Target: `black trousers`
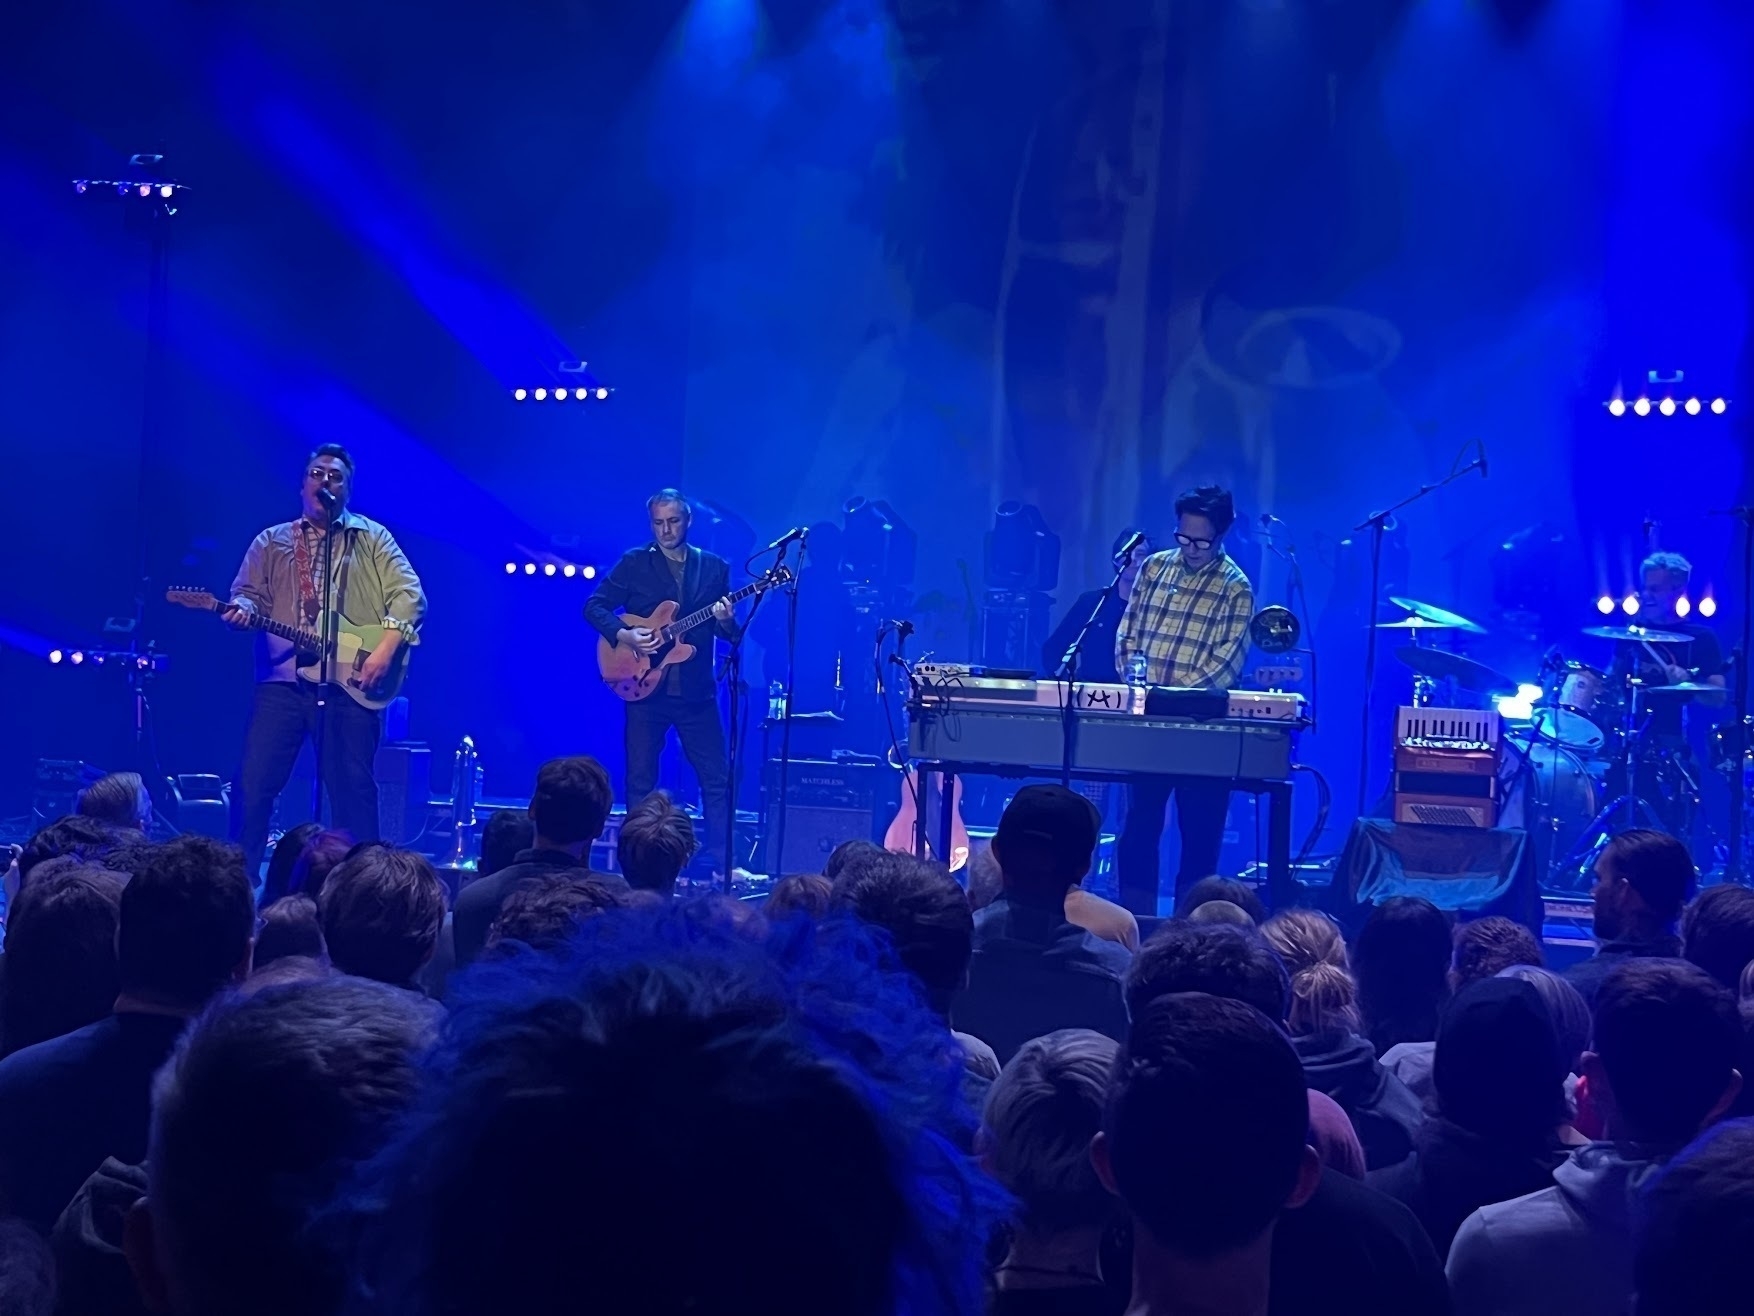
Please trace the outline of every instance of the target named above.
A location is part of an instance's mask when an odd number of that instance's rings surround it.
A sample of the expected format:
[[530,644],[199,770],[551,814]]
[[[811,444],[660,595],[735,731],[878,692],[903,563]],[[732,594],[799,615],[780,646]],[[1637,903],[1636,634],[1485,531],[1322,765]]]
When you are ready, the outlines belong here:
[[726,822],[729,816],[729,775],[725,737],[716,699],[692,700],[660,691],[644,700],[627,704],[625,745],[627,806],[631,809],[657,787],[661,756],[672,727],[700,786],[706,834],[703,849],[717,868],[723,870]]
[[1160,844],[1167,806],[1173,793],[1182,848],[1174,892],[1177,896],[1200,878],[1217,873],[1231,790],[1227,782],[1217,778],[1142,778],[1130,784],[1126,819],[1117,846],[1118,885],[1121,903],[1135,914],[1155,916],[1158,912]]
[[[239,788],[242,799],[240,838],[251,878],[257,874],[265,849],[275,800],[287,783],[306,737],[315,738],[318,719],[317,691],[313,682],[264,682],[257,684],[245,738]],[[382,714],[359,705],[337,688],[330,696],[324,730],[322,774],[334,827],[349,832],[356,841],[379,840],[378,791],[373,772],[375,754],[381,734]]]

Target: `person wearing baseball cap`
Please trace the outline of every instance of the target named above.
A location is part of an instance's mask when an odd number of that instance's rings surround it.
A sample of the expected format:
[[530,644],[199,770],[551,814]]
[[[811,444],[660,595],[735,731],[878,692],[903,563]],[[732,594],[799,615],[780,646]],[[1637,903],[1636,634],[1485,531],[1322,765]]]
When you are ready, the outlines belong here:
[[1066,896],[1090,870],[1102,823],[1094,804],[1077,793],[1056,784],[1033,784],[1019,790],[1003,814],[991,847],[1001,873],[1001,894],[976,915],[969,985],[952,1012],[956,1026],[985,1040],[1004,1062],[1027,1040],[1064,1028],[1089,1028],[1121,1041],[1127,1023],[1122,983],[1132,955],[1124,947],[1068,922],[1065,913]]

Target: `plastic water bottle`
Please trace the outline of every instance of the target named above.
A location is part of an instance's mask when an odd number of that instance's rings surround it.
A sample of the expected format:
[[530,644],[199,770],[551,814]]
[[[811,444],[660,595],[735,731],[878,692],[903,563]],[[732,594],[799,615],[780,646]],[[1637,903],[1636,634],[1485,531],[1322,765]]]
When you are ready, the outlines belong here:
[[1141,651],[1134,651],[1129,656],[1126,667],[1125,677],[1130,696],[1130,710],[1133,715],[1141,716],[1145,713],[1146,698],[1149,685],[1147,656]]
[[779,722],[784,720],[786,715],[786,694],[784,684],[777,679],[770,682],[768,716],[771,722]]

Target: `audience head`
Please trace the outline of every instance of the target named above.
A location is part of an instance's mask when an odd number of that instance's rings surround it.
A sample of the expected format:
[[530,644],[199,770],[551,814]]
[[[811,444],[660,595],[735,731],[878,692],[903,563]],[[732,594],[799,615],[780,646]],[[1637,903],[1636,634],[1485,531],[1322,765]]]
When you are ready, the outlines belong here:
[[1455,992],[1472,982],[1495,976],[1511,965],[1542,966],[1544,958],[1539,940],[1527,927],[1503,916],[1489,916],[1457,924],[1453,936],[1454,947],[1450,979],[1451,991]]
[[1589,1005],[1580,992],[1561,975],[1543,967],[1515,964],[1500,971],[1497,977],[1526,982],[1538,992],[1553,1024],[1562,1059],[1569,1073],[1580,1072],[1581,1058],[1589,1046],[1593,1025]]
[[[1301,1205],[1316,1188],[1320,1165],[1308,1144],[1309,1110],[1302,1064],[1276,1022],[1241,1001],[1195,992],[1155,998],[1136,1016],[1113,1073],[1101,1133],[1091,1149],[1100,1176],[1123,1201],[1151,1242],[1177,1256],[1207,1261],[1262,1241],[1283,1209]],[[1224,1129],[1248,1130],[1244,1137],[1220,1136]]]
[[482,829],[477,870],[477,876],[489,876],[509,866],[519,854],[532,848],[535,841],[535,826],[528,812],[511,809],[499,809],[489,816]]
[[1742,1045],[1742,1027],[1731,993],[1702,970],[1681,960],[1629,959],[1610,974],[1596,993],[1592,1049],[1582,1059],[1591,1099],[1603,1113],[1610,1138],[1674,1147],[1684,1144],[1730,1107],[1742,1085],[1736,1068]]
[[1188,922],[1196,924],[1224,924],[1253,929],[1256,925],[1255,920],[1241,907],[1225,900],[1211,900],[1195,907],[1186,917]]
[[539,768],[529,809],[538,844],[581,853],[601,835],[613,805],[613,790],[607,773],[598,761],[585,755],[551,759]]
[[1115,1215],[1114,1200],[1097,1177],[1090,1153],[1091,1140],[1100,1131],[1109,1082],[1119,1048],[1116,1042],[1094,1031],[1075,1029],[1055,1032],[1025,1043],[1004,1067],[987,1095],[979,1144],[983,1166],[1018,1200],[1018,1222],[1023,1229],[1044,1236],[1103,1225]]
[[1162,995],[1185,993],[1202,993],[1243,1001],[1276,1021],[1284,1020],[1289,1009],[1290,985],[1285,965],[1258,932],[1224,925],[1203,925],[1167,920],[1147,938],[1129,968],[1125,986],[1128,1012],[1136,1020],[1149,1002]]
[[1686,911],[1682,920],[1683,956],[1705,970],[1731,990],[1739,992],[1744,973],[1754,962],[1754,889],[1729,883],[1703,890]]
[[942,1015],[948,1014],[952,997],[965,986],[973,951],[973,915],[961,886],[940,866],[905,854],[882,852],[878,856],[844,867],[831,890],[831,908],[850,913],[864,923],[887,933],[899,962],[918,981],[932,1007]]
[[[458,985],[445,1043],[428,1056],[422,1101],[356,1194],[370,1248],[363,1274],[388,1309],[411,1313],[498,1311],[544,1316],[587,1310],[783,1316],[974,1308],[980,1301],[979,1253],[999,1213],[998,1193],[938,1132],[954,1116],[962,1076],[942,1064],[942,1027],[899,977],[878,969],[867,935],[849,920],[833,920],[770,944],[756,941],[683,903],[589,922],[563,952],[480,965]],[[682,1218],[785,1220],[788,1240],[784,1265],[735,1230],[654,1228]]]
[[273,988],[324,980],[340,976],[327,960],[308,956],[292,955],[275,959],[264,967],[252,970],[251,975],[238,990],[246,995]]
[[153,812],[153,801],[140,774],[135,772],[108,773],[77,793],[75,807],[76,814],[98,820],[115,828],[143,832],[150,828]]
[[63,858],[40,864],[29,883],[17,895],[8,914],[5,936],[5,992],[0,997],[0,1036],[8,1053],[89,1025],[109,1015],[119,989],[115,939],[124,882],[119,876],[94,864]]
[[1594,932],[1600,940],[1653,935],[1672,931],[1696,884],[1696,873],[1688,847],[1673,835],[1652,829],[1632,829],[1616,835],[1594,861],[1595,883],[1592,893]]
[[989,845],[972,846],[966,871],[967,896],[971,909],[977,912],[993,902],[1002,892],[1003,880],[997,859]]
[[305,894],[283,896],[267,906],[260,913],[253,957],[254,970],[258,973],[266,965],[287,957],[305,957],[321,961],[327,961],[327,952],[316,902]]
[[1326,1094],[1311,1088],[1307,1093],[1310,1121],[1310,1143],[1322,1165],[1355,1180],[1363,1181],[1367,1173],[1366,1155],[1352,1120],[1343,1107]]
[[1350,972],[1345,944],[1337,925],[1325,915],[1310,909],[1291,909],[1275,915],[1260,929],[1264,938],[1280,956],[1290,976],[1291,999],[1286,1021],[1293,1035],[1356,1031],[1359,1022],[1355,985]]
[[125,880],[147,862],[156,850],[158,844],[148,840],[144,833],[122,832],[117,843],[95,856],[94,861],[106,869],[119,875]]
[[36,1231],[19,1219],[0,1216],[0,1311],[10,1316],[51,1316],[55,1309],[57,1292],[55,1260],[48,1245]]
[[100,820],[75,814],[66,816],[43,827],[25,843],[17,862],[21,884],[27,884],[34,868],[43,861],[71,855],[82,860],[98,861],[123,838],[113,826]]
[[696,851],[698,842],[693,822],[664,792],[654,791],[629,811],[620,829],[617,844],[618,863],[625,879],[634,889],[655,891],[666,896],[673,894],[677,879]]
[[1023,786],[1006,806],[991,845],[1001,871],[1004,895],[1030,903],[1060,907],[1069,889],[1079,883],[1088,872],[1099,840],[1101,818],[1094,804],[1084,796],[1058,784],[1034,784]]
[[1448,1003],[1438,1027],[1432,1078],[1444,1118],[1492,1141],[1534,1151],[1551,1141],[1564,1113],[1564,1080],[1568,1070],[1548,1006],[1532,983],[1495,977],[1470,982]]
[[764,906],[764,912],[770,920],[801,913],[812,919],[819,919],[829,910],[833,885],[825,876],[812,874],[793,874],[785,877],[775,884]]
[[416,1059],[434,1025],[431,1007],[402,991],[354,978],[336,977],[220,999],[191,1026],[155,1080],[146,1202],[130,1218],[125,1244],[144,1296],[184,1316],[248,1312],[263,1316],[326,1316],[339,1306],[349,1273],[340,1238],[317,1218],[357,1162],[377,1152],[418,1090]]
[[1754,1120],[1743,1119],[1712,1127],[1672,1160],[1644,1190],[1636,1216],[1634,1274],[1637,1316],[1691,1316],[1734,1309],[1734,1294],[1747,1292],[1747,1258],[1754,1249]]
[[565,869],[524,879],[504,900],[487,933],[486,947],[502,954],[511,953],[519,946],[545,951],[563,946],[586,919],[622,906],[627,902],[622,891],[594,878],[579,878]]
[[411,987],[418,973],[432,958],[446,913],[445,889],[429,861],[417,852],[369,842],[358,847],[329,874],[318,898],[319,919],[331,962],[341,972],[404,987]]
[[240,981],[249,973],[256,918],[254,895],[238,848],[204,836],[185,834],[161,845],[124,886],[120,900],[117,937],[120,994],[160,1008],[194,1013],[227,984]]
[[824,864],[822,875],[832,883],[848,864],[886,853],[882,847],[867,839],[857,838],[841,842],[831,851]]
[[1356,937],[1350,955],[1364,1031],[1380,1053],[1398,1042],[1434,1040],[1439,1009],[1449,993],[1448,976],[1453,950],[1449,920],[1434,904],[1420,897],[1395,896],[1374,907]]
[[307,840],[295,860],[289,881],[288,894],[301,894],[314,901],[319,899],[324,885],[332,871],[357,848],[351,834],[343,830],[327,829],[318,832]]
[[269,856],[259,900],[259,905],[265,908],[293,891],[293,872],[308,842],[323,832],[321,824],[314,821],[305,821],[284,832],[274,846]]
[[1214,902],[1228,902],[1248,915],[1252,923],[1257,926],[1267,920],[1266,912],[1258,894],[1252,886],[1237,879],[1214,875],[1198,879],[1182,895],[1177,902],[1175,917],[1190,918],[1201,906]]

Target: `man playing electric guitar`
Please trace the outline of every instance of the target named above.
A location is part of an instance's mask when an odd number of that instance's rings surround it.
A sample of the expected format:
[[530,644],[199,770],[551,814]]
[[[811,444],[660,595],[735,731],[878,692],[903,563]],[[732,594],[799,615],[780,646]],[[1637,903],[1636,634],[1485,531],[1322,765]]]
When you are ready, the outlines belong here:
[[684,615],[712,600],[711,619],[678,638],[696,649],[690,658],[667,667],[656,692],[626,705],[625,750],[625,796],[630,810],[656,788],[660,757],[672,727],[700,785],[706,829],[703,851],[711,856],[715,869],[723,870],[730,783],[713,670],[714,638],[735,641],[740,635],[729,596],[729,565],[725,559],[687,544],[692,509],[679,490],[666,487],[646,502],[654,541],[627,551],[607,574],[585,605],[585,618],[609,643],[650,656],[665,646],[662,637],[644,626],[627,627],[619,613],[648,618],[663,601],[674,601]]
[[[241,840],[249,873],[256,874],[264,853],[274,802],[289,779],[302,743],[317,732],[316,658],[256,624],[261,618],[305,630],[321,630],[325,537],[333,526],[331,607],[343,622],[384,629],[381,638],[347,679],[367,694],[399,676],[403,646],[415,645],[427,605],[421,583],[386,527],[349,511],[355,462],[340,444],[323,444],[306,461],[299,519],[264,529],[250,545],[221,615],[236,628],[258,630],[256,690],[245,738],[239,784],[242,801]],[[362,842],[379,837],[378,795],[372,767],[382,728],[382,715],[341,690],[342,673],[332,669],[323,738],[322,776],[328,792],[334,825]]]

